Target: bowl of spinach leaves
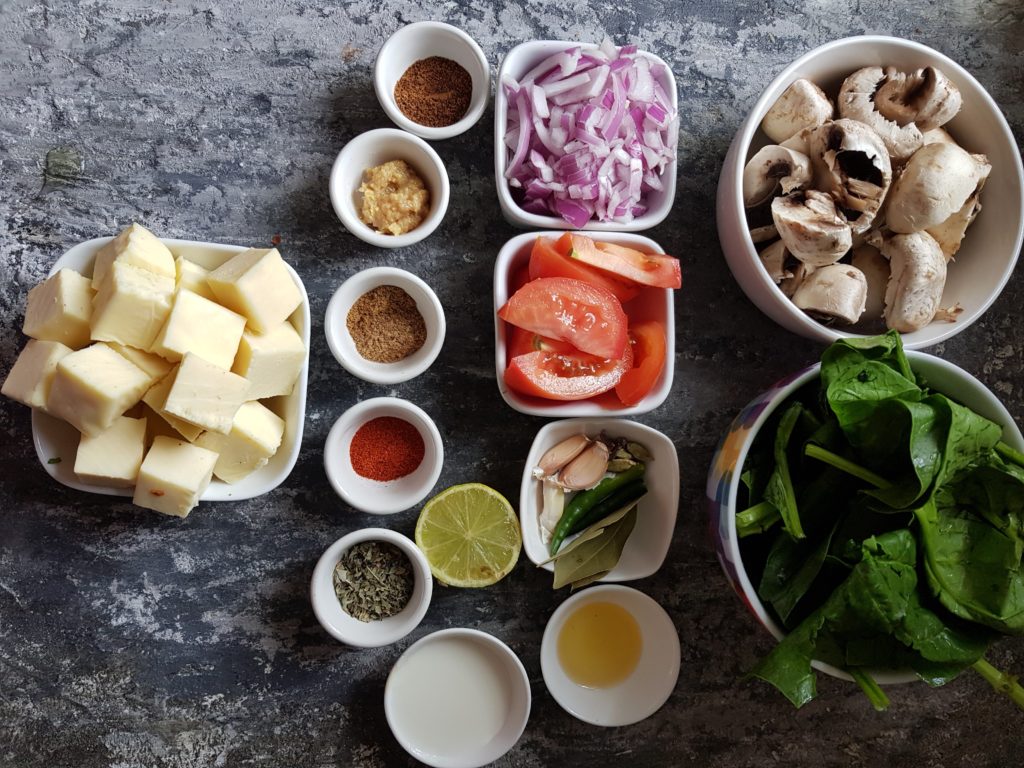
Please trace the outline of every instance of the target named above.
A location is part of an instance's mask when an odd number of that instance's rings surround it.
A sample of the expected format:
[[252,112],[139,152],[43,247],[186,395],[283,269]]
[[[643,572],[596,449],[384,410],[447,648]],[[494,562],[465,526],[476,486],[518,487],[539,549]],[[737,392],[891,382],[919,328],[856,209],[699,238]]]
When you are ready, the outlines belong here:
[[856,682],[877,710],[889,705],[881,685],[919,680],[942,686],[970,667],[1024,710],[1024,687],[984,659],[990,645],[1005,635],[1024,635],[1024,439],[1009,413],[984,385],[957,366],[927,354],[904,351],[898,333],[837,341],[825,350],[820,364],[799,372],[758,397],[737,417],[718,449],[707,479],[711,527],[719,559],[734,588],[758,620],[780,641],[749,674],[773,685],[798,708],[816,696],[815,670]]

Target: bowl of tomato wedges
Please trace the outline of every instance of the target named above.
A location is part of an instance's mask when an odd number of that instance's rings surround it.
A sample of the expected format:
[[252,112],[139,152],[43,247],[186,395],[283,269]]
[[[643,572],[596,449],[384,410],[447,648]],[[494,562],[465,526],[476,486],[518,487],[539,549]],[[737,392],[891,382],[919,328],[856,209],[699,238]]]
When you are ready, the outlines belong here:
[[503,398],[514,410],[533,415],[559,417],[643,414],[656,408],[666,399],[672,384],[675,341],[673,291],[682,285],[679,259],[666,255],[657,242],[637,234],[603,233],[599,240],[578,232],[531,232],[514,237],[499,251],[495,266],[494,291],[495,313],[495,359],[498,387]]

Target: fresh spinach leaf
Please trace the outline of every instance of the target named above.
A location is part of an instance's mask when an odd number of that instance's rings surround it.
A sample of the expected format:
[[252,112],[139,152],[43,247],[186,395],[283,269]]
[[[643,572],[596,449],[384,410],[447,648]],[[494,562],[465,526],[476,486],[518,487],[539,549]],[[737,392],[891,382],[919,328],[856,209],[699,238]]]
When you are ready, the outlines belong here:
[[785,529],[792,538],[797,539],[804,538],[805,534],[802,528],[790,471],[790,464],[787,452],[794,429],[804,409],[800,403],[791,403],[783,413],[775,438],[773,452],[775,466],[769,479],[765,492],[765,500],[773,504],[779,512]]
[[869,360],[881,362],[913,383],[917,382],[902,347],[901,338],[897,332],[890,331],[883,335],[874,337],[842,339],[829,346],[822,355],[820,376],[823,391],[827,391],[832,382]]

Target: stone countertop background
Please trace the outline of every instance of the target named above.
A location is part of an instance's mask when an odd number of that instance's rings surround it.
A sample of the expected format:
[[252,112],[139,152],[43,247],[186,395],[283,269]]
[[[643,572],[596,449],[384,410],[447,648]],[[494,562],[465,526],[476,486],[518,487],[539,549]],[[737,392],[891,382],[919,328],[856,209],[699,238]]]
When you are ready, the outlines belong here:
[[[535,702],[527,731],[500,767],[859,765],[1004,766],[1018,762],[1020,714],[971,673],[934,692],[917,685],[891,688],[892,710],[875,714],[856,688],[822,677],[819,700],[796,712],[770,687],[741,678],[772,643],[728,588],[705,534],[703,491],[706,468],[717,440],[739,408],[770,383],[815,359],[821,347],[777,328],[744,298],[722,260],[714,228],[714,189],[728,142],[762,89],[790,60],[821,43],[855,33],[886,33],[915,39],[949,54],[974,74],[1003,108],[1016,135],[1024,135],[1024,7],[1012,0],[902,3],[768,0],[628,4],[465,1],[426,7],[402,0],[367,0],[322,6],[309,0],[0,2],[0,371],[7,372],[23,342],[20,327],[26,293],[69,246],[139,219],[161,236],[266,246],[275,238],[308,287],[314,321],[306,429],[299,463],[283,487],[251,502],[204,504],[183,522],[54,485],[34,459],[28,410],[5,400],[0,409],[0,764],[7,767],[413,766],[386,728],[382,687],[391,665],[410,642],[441,627],[471,626],[496,634],[518,652],[530,674]],[[668,561],[656,575],[634,585],[662,603],[680,630],[683,664],[676,691],[659,713],[632,727],[605,730],[579,723],[555,705],[540,679],[538,648],[545,620],[564,597],[525,558],[505,581],[480,592],[438,588],[427,619],[406,641],[378,650],[348,650],[321,631],[307,602],[308,578],[322,549],[349,530],[382,523],[411,536],[417,512],[380,519],[347,509],[331,491],[322,468],[322,445],[333,419],[359,399],[393,393],[425,407],[443,431],[448,459],[437,488],[476,479],[516,500],[525,452],[542,420],[513,413],[500,399],[492,370],[491,269],[498,247],[516,232],[500,218],[492,173],[492,109],[470,133],[436,145],[453,182],[449,214],[435,235],[398,252],[375,249],[346,234],[331,211],[325,182],[333,157],[348,138],[388,122],[373,95],[370,73],[377,48],[403,23],[430,18],[456,23],[480,42],[495,72],[505,52],[524,39],[629,40],[666,58],[678,78],[681,101],[680,176],[675,208],[667,223],[647,233],[683,260],[684,287],[677,296],[676,381],[667,404],[639,420],[668,433],[679,451],[684,492]],[[388,388],[357,381],[338,368],[323,340],[321,319],[332,291],[349,274],[380,263],[401,266],[427,279],[445,305],[450,325],[444,351],[430,371],[412,382]],[[967,368],[996,391],[1019,421],[1024,415],[1024,328],[1017,313],[1024,300],[1024,279],[1019,272],[980,323],[932,351]],[[1024,645],[1004,640],[991,656],[999,666],[1024,673]],[[61,146],[78,152],[81,167],[61,168],[46,153]]]

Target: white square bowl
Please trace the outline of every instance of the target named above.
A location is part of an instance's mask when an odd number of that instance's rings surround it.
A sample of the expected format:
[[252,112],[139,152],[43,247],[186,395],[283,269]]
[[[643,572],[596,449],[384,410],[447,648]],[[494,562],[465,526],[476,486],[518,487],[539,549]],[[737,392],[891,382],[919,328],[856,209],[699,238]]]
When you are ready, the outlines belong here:
[[[658,430],[626,419],[604,418],[600,419],[567,419],[546,424],[538,433],[529,452],[522,478],[519,510],[524,552],[535,565],[539,565],[550,557],[547,547],[541,539],[538,520],[543,503],[541,482],[534,478],[532,471],[547,450],[573,435],[582,433],[595,438],[604,430],[611,437],[620,437],[643,444],[654,458],[647,465],[645,476],[648,492],[639,502],[635,527],[626,544],[616,567],[599,581],[606,582],[623,582],[651,576],[660,568],[667,554],[674,532],[680,493],[680,476],[677,452],[671,440]],[[553,572],[554,564],[548,563],[541,568]]]
[[[301,279],[291,266],[285,264],[301,295],[302,302],[289,319],[300,335],[306,348],[306,357],[299,377],[290,395],[266,399],[262,402],[285,420],[285,427],[281,446],[267,464],[236,483],[230,484],[215,478],[201,497],[200,501],[237,501],[259,496],[274,489],[286,479],[296,463],[300,449],[305,415],[310,337],[310,319],[309,300]],[[129,497],[133,495],[133,489],[91,485],[80,482],[73,471],[80,433],[69,424],[33,408],[32,413],[33,440],[38,458],[43,467],[54,480],[71,488],[96,494]],[[208,269],[216,268],[248,247],[160,238],[175,257],[182,256]],[[105,237],[88,240],[73,247],[57,260],[49,272],[51,276],[64,267],[91,277],[95,253],[114,238]]]
[[[659,320],[666,332],[666,362],[662,373],[651,392],[635,406],[606,406],[592,398],[579,401],[556,401],[522,395],[512,390],[505,384],[504,375],[507,364],[507,324],[497,317],[497,312],[511,296],[511,277],[528,265],[532,246],[537,236],[557,237],[558,233],[541,231],[521,234],[510,239],[500,250],[495,263],[494,280],[495,363],[497,385],[504,400],[512,408],[525,414],[548,417],[627,416],[650,412],[662,404],[668,396],[673,381],[675,348],[673,289],[645,288],[639,296],[626,304],[627,315],[631,304],[647,300],[644,310],[645,319]],[[650,253],[665,253],[659,244],[647,237],[626,233],[601,234],[600,240]]]
[[[508,151],[505,145],[509,101],[502,83],[508,78],[518,80],[544,59],[565,50],[576,47],[586,50],[597,49],[597,44],[566,41],[531,41],[520,44],[508,52],[501,65],[496,86],[494,123],[495,129],[495,180],[500,207],[505,218],[511,225],[523,228],[540,228],[565,229],[567,222],[559,216],[534,214],[523,210],[514,200],[505,176],[508,159]],[[642,231],[657,226],[668,216],[674,202],[677,174],[677,153],[662,175],[664,190],[647,192],[648,212],[628,223],[590,221],[582,228],[586,231],[615,232],[629,232]],[[671,70],[663,59],[646,51],[638,51],[637,55],[643,56],[661,67],[659,82],[671,100],[673,110],[678,110],[678,98],[676,82]]]

